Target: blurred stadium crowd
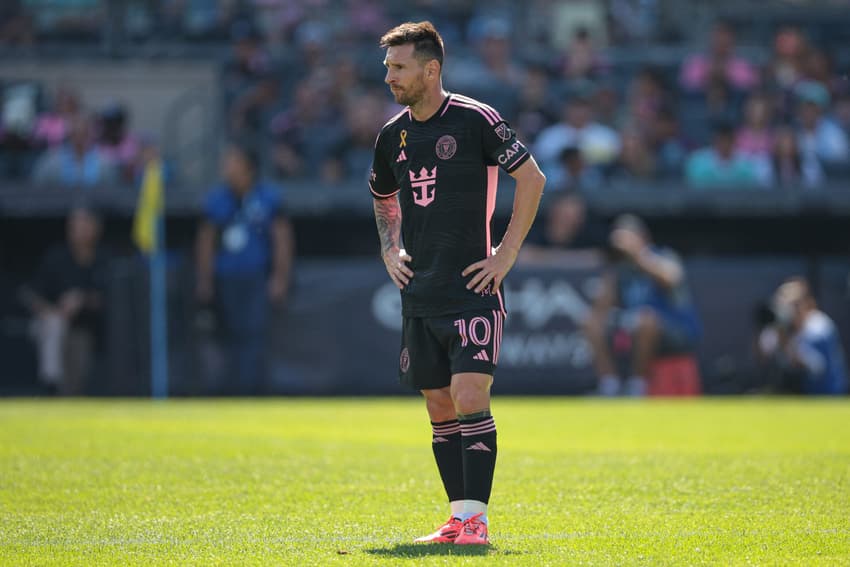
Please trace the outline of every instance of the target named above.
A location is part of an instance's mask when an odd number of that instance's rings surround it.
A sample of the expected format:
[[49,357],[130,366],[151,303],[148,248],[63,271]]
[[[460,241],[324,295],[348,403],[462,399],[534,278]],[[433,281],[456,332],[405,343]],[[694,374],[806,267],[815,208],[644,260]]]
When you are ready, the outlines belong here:
[[[262,153],[266,172],[279,180],[306,180],[331,185],[363,177],[369,165],[375,133],[396,110],[384,87],[376,37],[399,19],[430,17],[443,32],[449,51],[444,80],[448,88],[481,99],[499,109],[534,150],[549,178],[549,187],[591,190],[600,186],[682,179],[693,187],[746,189],[785,186],[807,189],[849,176],[850,85],[847,53],[836,48],[845,37],[824,23],[780,26],[739,38],[734,19],[717,21],[702,42],[689,41],[688,54],[653,62],[652,48],[681,40],[664,25],[662,0],[616,0],[577,3],[541,1],[520,5],[486,2],[275,1],[130,1],[111,3],[82,0],[73,2],[7,2],[3,6],[0,44],[10,49],[35,52],[60,43],[104,42],[104,31],[118,26],[128,49],[144,54],[169,41],[209,45],[209,53],[222,58],[223,135],[251,140]],[[119,101],[104,108],[89,108],[72,89],[38,93],[28,85],[6,88],[0,142],[4,157],[0,169],[4,177],[83,186],[135,180],[151,137],[127,130],[127,110]]]

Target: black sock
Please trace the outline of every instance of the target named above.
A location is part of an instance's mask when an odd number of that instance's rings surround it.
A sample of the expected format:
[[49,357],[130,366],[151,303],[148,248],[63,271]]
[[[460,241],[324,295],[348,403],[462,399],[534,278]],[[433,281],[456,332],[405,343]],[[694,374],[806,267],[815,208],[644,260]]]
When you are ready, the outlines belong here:
[[469,416],[458,416],[461,430],[463,454],[463,461],[464,499],[473,500],[488,503],[491,491],[497,454],[496,427],[490,412],[488,410]]
[[433,452],[446,493],[450,502],[464,499],[464,465],[461,448],[461,430],[457,419],[443,422],[432,422],[432,429],[433,433],[432,444]]

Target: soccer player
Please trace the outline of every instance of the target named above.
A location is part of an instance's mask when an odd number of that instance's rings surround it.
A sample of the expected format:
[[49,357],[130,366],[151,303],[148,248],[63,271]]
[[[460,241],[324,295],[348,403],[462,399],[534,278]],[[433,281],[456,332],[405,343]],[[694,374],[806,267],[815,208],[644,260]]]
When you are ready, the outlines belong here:
[[[443,41],[431,22],[403,23],[381,37],[387,71],[385,79],[397,102],[407,107],[384,126],[377,139],[369,184],[374,197],[374,209],[386,270],[401,291],[404,321],[399,370],[400,381],[422,392],[433,428],[432,448],[451,507],[451,518],[433,534],[415,540],[423,543],[488,544],[487,511],[496,460],[496,426],[490,411],[490,388],[497,363],[505,313],[501,284],[514,262],[536,214],[545,179],[531,155],[496,110],[473,99],[442,89]],[[512,218],[500,245],[493,247],[491,233],[499,166],[517,180]]]

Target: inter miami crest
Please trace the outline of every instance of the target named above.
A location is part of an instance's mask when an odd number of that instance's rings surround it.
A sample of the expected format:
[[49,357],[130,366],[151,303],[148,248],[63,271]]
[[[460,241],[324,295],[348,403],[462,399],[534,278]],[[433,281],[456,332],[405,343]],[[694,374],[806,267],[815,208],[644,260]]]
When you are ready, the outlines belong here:
[[455,155],[457,148],[457,143],[454,137],[450,135],[445,135],[438,139],[436,146],[436,154],[440,159],[447,160],[451,158]]

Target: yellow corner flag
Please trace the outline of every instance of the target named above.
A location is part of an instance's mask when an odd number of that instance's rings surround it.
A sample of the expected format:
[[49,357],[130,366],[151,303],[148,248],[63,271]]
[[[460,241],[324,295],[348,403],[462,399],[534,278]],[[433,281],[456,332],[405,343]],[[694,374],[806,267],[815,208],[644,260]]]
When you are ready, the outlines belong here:
[[141,188],[134,218],[132,235],[135,243],[143,253],[150,254],[156,251],[160,247],[158,225],[164,209],[164,196],[162,174],[162,164],[160,159],[152,159],[147,164],[144,171]]

